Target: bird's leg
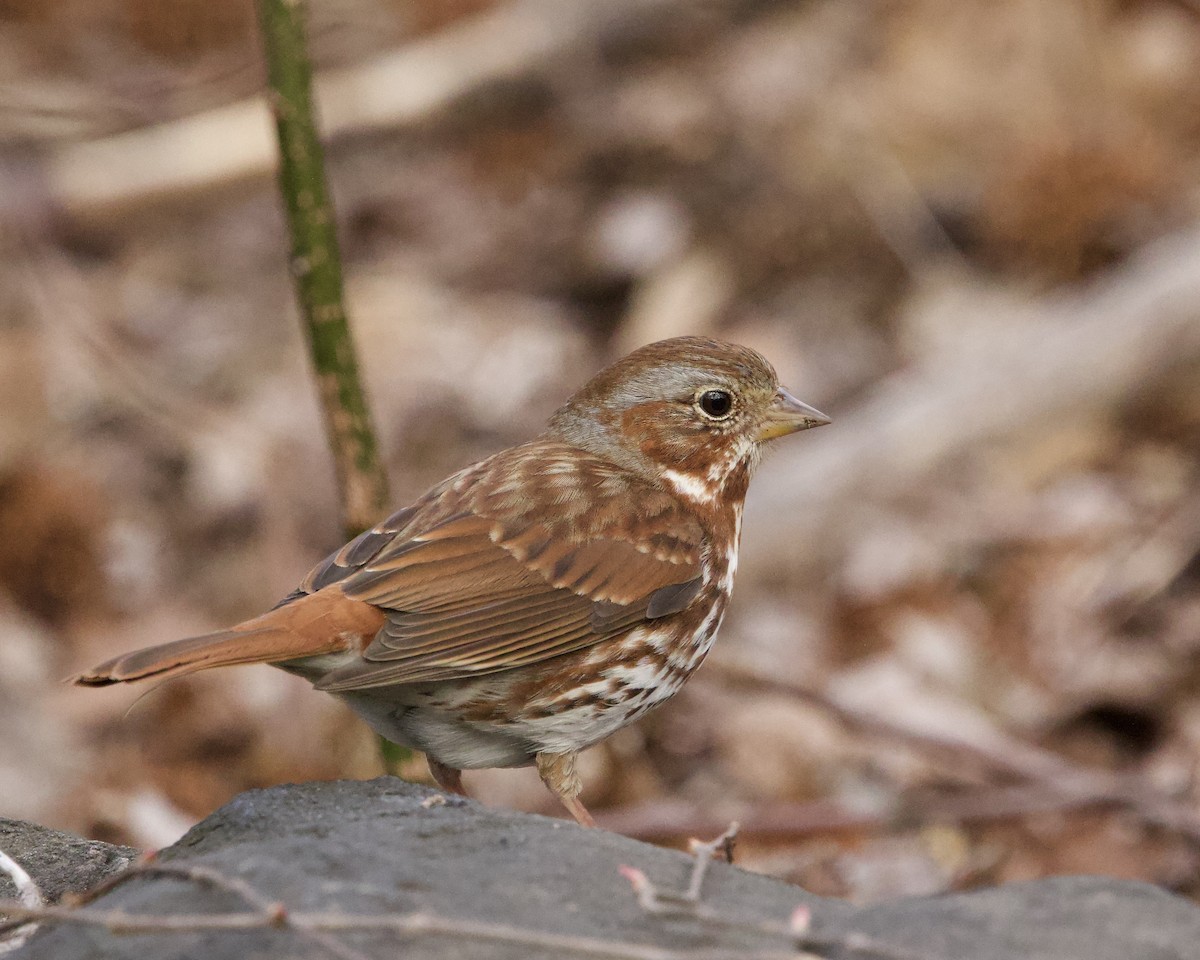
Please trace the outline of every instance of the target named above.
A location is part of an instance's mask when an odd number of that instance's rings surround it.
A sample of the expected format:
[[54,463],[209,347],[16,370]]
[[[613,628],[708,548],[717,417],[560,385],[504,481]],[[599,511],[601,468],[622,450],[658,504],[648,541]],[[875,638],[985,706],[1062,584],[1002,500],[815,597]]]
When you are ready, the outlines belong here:
[[578,797],[583,785],[575,768],[576,752],[551,754],[547,753],[537,753],[535,759],[539,775],[549,790],[557,796],[564,806],[583,827],[596,827],[595,822]]
[[461,770],[442,764],[431,755],[426,754],[426,759],[431,774],[438,785],[444,790],[450,793],[462,796],[468,796],[462,782],[462,775]]

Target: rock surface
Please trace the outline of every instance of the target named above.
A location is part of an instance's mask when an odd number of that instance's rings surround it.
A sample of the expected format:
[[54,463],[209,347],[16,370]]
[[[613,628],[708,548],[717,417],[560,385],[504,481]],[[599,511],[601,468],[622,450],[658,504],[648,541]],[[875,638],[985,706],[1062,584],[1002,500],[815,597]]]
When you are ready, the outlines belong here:
[[[23,821],[0,818],[0,849],[21,866],[30,876],[47,902],[58,902],[66,893],[87,891],[109,876],[129,867],[139,854],[136,849],[84,839]],[[9,877],[0,871],[0,899],[16,899],[17,890]]]
[[[729,922],[649,915],[639,907],[618,867],[636,866],[665,891],[685,886],[693,860],[680,853],[547,818],[490,810],[388,777],[369,782],[314,783],[245,793],[201,823],[161,856],[164,866],[205,868],[248,885],[265,901],[283,903],[292,919],[316,911],[375,918],[419,913],[523,933],[509,940],[464,932],[405,934],[383,929],[338,931],[333,948],[289,927],[115,934],[101,927],[63,926],[43,929],[9,956],[29,960],[236,958],[429,958],[560,958],[649,956],[644,949],[714,952],[723,957],[788,956],[789,945],[784,937],[746,931],[754,923],[784,924],[799,904],[811,909],[813,934],[838,945],[813,951],[840,960],[1200,960],[1200,906],[1151,886],[1097,878],[1058,878],[973,893],[902,901],[867,908],[816,898],[791,885],[714,863],[703,888],[704,906]],[[88,909],[120,909],[130,915],[226,914],[254,909],[241,894],[199,877],[137,876],[96,900]],[[83,841],[63,844],[60,835],[42,831],[45,847],[24,846],[24,864],[49,889],[54,870],[43,865],[60,850],[70,863]],[[547,941],[547,937],[581,937],[606,946],[607,953]],[[852,946],[865,935],[886,949],[866,951]],[[112,864],[130,852],[112,847]],[[22,849],[8,851],[22,862]]]

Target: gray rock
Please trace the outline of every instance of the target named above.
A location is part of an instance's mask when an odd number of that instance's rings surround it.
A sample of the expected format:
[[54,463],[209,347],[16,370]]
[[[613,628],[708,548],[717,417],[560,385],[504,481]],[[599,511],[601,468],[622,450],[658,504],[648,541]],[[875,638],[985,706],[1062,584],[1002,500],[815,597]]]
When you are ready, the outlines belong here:
[[[1200,960],[1200,906],[1148,885],[1093,878],[1061,878],[960,895],[908,900],[861,909],[808,895],[798,888],[722,864],[713,865],[702,894],[705,906],[730,922],[713,924],[691,916],[663,917],[643,913],[618,869],[622,864],[638,867],[665,890],[685,885],[693,861],[686,855],[548,818],[489,810],[455,797],[441,804],[437,792],[386,778],[368,782],[316,783],[245,793],[204,821],[162,855],[163,864],[207,868],[249,884],[267,901],[285,903],[291,915],[316,911],[371,916],[419,913],[540,933],[589,938],[609,945],[634,944],[683,951],[723,950],[731,958],[768,950],[786,957],[789,945],[784,938],[745,929],[756,922],[782,924],[801,903],[811,909],[814,935],[832,942],[823,955],[854,960]],[[32,960],[235,958],[326,958],[336,953],[287,926],[236,931],[113,934],[102,928],[63,926],[44,929],[10,957]],[[554,945],[502,941],[459,934],[406,936],[382,929],[331,934],[358,957],[416,960],[471,958],[579,958],[605,955]],[[248,906],[239,894],[196,878],[138,876],[97,899],[93,908],[162,915],[245,911]],[[883,954],[846,946],[848,939],[866,937],[890,948]]]
[[[128,867],[139,854],[135,849],[85,839],[22,821],[0,818],[0,849],[23,868],[37,885],[44,899],[51,903],[58,902],[67,892],[82,892],[95,886],[107,877]],[[0,899],[15,899],[17,891],[7,875],[0,871]]]

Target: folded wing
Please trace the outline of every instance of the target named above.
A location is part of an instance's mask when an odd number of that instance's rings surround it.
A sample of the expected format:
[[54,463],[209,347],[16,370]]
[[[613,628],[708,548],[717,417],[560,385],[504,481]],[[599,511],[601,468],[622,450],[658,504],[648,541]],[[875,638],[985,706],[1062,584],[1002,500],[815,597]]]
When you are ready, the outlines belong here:
[[[404,511],[355,540],[313,571],[302,588],[305,593],[336,583],[347,597],[381,607],[387,619],[360,659],[325,675],[316,686],[333,692],[477,676],[531,664],[592,645],[644,622],[677,613],[688,606],[702,587],[700,529],[694,519],[682,513],[674,517],[655,491],[614,490],[623,503],[603,502],[604,526],[589,528],[576,512],[531,514],[477,494],[497,485],[496,476],[484,476],[460,495],[452,485],[442,488],[435,500]],[[648,508],[657,536],[636,547],[628,536]],[[667,542],[671,549],[646,550]],[[497,470],[494,460],[483,468]]]

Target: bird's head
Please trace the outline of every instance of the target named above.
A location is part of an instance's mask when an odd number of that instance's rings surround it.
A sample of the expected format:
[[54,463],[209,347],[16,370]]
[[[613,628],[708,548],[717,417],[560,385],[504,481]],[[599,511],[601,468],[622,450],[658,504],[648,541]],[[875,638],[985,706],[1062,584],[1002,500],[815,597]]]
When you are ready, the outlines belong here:
[[794,432],[829,423],[828,417],[800,401],[780,385],[772,365],[755,350],[735,344],[691,336],[660,341],[640,348],[594,376],[551,418],[547,435],[601,455],[673,488],[680,495],[695,501],[711,500],[723,491],[727,480],[737,472],[748,479],[767,442]]

